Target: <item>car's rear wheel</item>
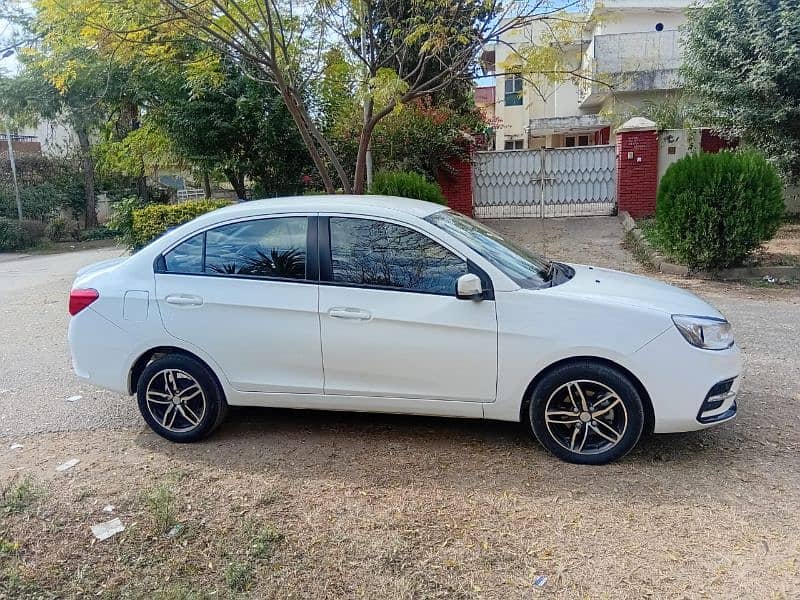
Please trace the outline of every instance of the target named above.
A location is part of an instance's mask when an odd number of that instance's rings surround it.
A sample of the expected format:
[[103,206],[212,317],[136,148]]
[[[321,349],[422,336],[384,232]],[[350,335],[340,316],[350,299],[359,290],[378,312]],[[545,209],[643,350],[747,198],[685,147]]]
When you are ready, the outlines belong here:
[[211,434],[223,420],[227,410],[227,405],[215,377],[205,365],[189,356],[171,354],[154,359],[142,372],[137,385],[137,398],[141,415],[156,434],[175,442],[193,442],[204,438]]
[[609,463],[627,454],[637,443],[642,433],[644,422],[643,404],[638,392],[627,376],[606,364],[590,361],[579,361],[557,367],[545,375],[533,390],[528,407],[528,416],[533,433],[541,444],[559,458],[572,463],[597,465]]

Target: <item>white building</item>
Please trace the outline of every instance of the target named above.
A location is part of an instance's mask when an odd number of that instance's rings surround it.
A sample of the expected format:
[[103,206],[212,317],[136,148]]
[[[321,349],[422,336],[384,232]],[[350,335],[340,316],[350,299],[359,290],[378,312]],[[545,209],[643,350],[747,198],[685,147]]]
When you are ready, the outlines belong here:
[[496,73],[494,115],[500,123],[496,132],[496,149],[523,149],[543,147],[563,147],[605,144],[613,141],[613,116],[634,114],[646,100],[657,102],[681,87],[676,73],[682,59],[678,28],[686,21],[685,10],[692,0],[605,0],[588,15],[575,15],[576,19],[589,22],[584,27],[578,28],[574,40],[560,47],[567,68],[581,75],[560,84],[514,74],[514,63],[519,64],[525,47],[553,43],[543,23],[511,30],[500,43],[484,51],[483,64]]

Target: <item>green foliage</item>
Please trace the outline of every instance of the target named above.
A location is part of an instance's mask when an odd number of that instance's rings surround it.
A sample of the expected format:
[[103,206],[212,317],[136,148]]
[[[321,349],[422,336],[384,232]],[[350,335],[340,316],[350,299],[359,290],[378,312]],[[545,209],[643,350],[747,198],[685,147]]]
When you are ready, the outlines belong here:
[[50,220],[46,227],[45,232],[46,237],[51,241],[56,242],[65,241],[73,237],[75,228],[73,224],[63,217],[58,216]]
[[713,126],[730,135],[739,137],[744,144],[756,147],[772,159],[786,176],[793,179],[800,178],[800,72],[797,66],[800,58],[800,4],[795,0],[710,0],[688,10],[688,22],[684,38],[684,58],[683,79],[695,102],[696,123]]
[[46,225],[44,222],[36,220],[24,220],[20,223],[25,233],[29,245],[35,245],[46,236]]
[[[83,211],[85,200],[83,177],[75,161],[70,159],[61,159],[32,155],[20,155],[17,159],[17,172],[24,217],[29,219],[46,220],[62,208],[70,211],[75,219],[79,218]],[[0,161],[0,216],[11,218],[18,216],[11,172],[7,161]]]
[[29,245],[29,239],[24,229],[19,221],[15,219],[9,219],[4,217],[0,217],[0,251],[12,251],[22,249]]
[[774,235],[780,224],[783,213],[782,183],[775,169],[759,154],[753,151],[690,155],[671,165],[661,180],[657,200],[657,235],[665,245],[669,253],[684,261],[692,268],[724,268],[740,263],[748,254]]
[[[427,98],[409,103],[381,121],[374,131],[371,145],[376,170],[406,171],[419,173],[430,179],[434,178],[441,167],[451,158],[466,158],[468,150],[468,137],[484,131],[485,124],[478,110],[458,111],[448,106],[436,106]],[[332,129],[331,136],[347,168],[353,171],[360,133],[361,121],[360,108],[354,107],[350,112],[342,115],[341,119]]]
[[116,237],[116,232],[105,226],[99,226],[94,228],[83,230],[80,234],[80,239],[83,241],[88,241],[110,239]]
[[131,214],[132,232],[132,244],[134,248],[140,248],[146,245],[170,229],[187,222],[201,215],[230,204],[228,200],[199,200],[197,201],[188,201],[176,204],[152,204],[143,208],[133,209]]
[[145,496],[145,503],[147,507],[149,515],[155,529],[160,533],[165,533],[171,529],[177,522],[177,509],[175,496],[171,489],[167,483],[163,483],[148,492]]
[[412,198],[442,204],[446,203],[438,184],[430,182],[417,173],[403,172],[379,172],[375,174],[370,193],[374,194]]
[[129,248],[134,248],[136,245],[134,237],[133,216],[133,212],[144,207],[146,202],[136,196],[128,196],[111,204],[111,217],[108,223],[109,230],[119,237],[124,244]]
[[43,495],[42,491],[29,476],[18,481],[13,480],[4,487],[0,501],[0,509],[5,514],[16,514],[25,512],[31,510]]

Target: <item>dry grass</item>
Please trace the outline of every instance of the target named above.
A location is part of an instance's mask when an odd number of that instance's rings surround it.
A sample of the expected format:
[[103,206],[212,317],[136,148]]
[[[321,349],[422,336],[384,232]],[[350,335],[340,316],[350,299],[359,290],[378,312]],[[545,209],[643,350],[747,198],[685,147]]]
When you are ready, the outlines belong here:
[[[655,438],[622,462],[604,468],[584,468],[560,463],[537,448],[517,426],[465,421],[281,411],[237,411],[218,436],[201,445],[172,445],[148,433],[79,433],[27,438],[24,453],[0,457],[0,474],[22,469],[49,493],[38,498],[35,510],[4,515],[0,538],[20,547],[0,555],[0,588],[8,598],[433,598],[792,598],[799,586],[798,433],[787,429],[780,445],[766,445],[750,430],[731,425],[712,433]],[[104,542],[94,542],[88,526],[111,518],[101,507],[113,503],[127,530]],[[66,474],[55,474],[52,466],[64,455],[81,455],[82,464]],[[532,584],[540,574],[549,578],[541,589]],[[178,522],[178,533],[170,537],[164,530]]]

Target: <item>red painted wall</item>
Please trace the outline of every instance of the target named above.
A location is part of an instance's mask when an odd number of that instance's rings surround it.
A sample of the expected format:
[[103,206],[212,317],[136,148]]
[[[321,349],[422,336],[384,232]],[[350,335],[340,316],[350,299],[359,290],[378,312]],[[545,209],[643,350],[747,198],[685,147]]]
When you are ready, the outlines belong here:
[[452,159],[448,162],[449,169],[440,169],[437,180],[450,208],[471,217],[473,213],[472,182],[472,164],[470,160]]
[[658,133],[654,130],[646,131],[621,131],[617,133],[617,195],[618,211],[626,211],[634,217],[648,216],[655,213],[658,178]]
[[701,134],[700,147],[703,152],[712,153],[717,153],[722,150],[735,148],[738,144],[735,142],[731,142],[726,139],[721,137],[712,130],[710,129],[702,129]]

